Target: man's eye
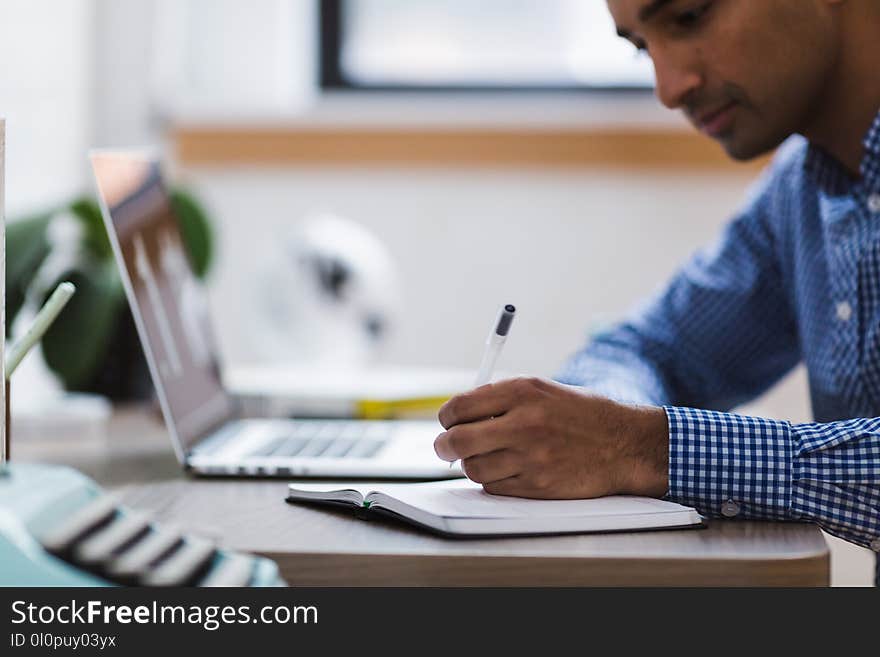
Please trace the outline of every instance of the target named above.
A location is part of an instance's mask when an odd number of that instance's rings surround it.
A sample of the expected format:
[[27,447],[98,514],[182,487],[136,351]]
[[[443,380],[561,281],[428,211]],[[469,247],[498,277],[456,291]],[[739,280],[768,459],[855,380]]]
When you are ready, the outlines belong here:
[[694,9],[683,12],[675,16],[675,22],[678,27],[685,28],[689,28],[697,25],[707,12],[711,6],[712,2],[707,2]]

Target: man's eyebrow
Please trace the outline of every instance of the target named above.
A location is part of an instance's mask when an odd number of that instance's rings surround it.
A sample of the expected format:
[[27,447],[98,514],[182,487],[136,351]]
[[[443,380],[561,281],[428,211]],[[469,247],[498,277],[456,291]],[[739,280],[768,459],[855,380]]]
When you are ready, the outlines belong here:
[[[643,23],[649,21],[660,11],[675,0],[653,0],[641,8],[638,13],[638,20]],[[618,28],[617,31],[617,35],[622,38],[631,40],[632,34],[629,30]]]
[[638,17],[641,22],[647,22],[655,15],[667,5],[675,0],[652,0],[651,2],[641,8],[638,13]]

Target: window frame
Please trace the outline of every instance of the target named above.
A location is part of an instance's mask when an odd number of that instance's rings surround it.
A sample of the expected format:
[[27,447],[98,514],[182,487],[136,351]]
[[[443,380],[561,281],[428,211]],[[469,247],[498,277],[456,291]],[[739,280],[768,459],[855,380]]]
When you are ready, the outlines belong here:
[[319,85],[322,92],[382,92],[478,94],[556,93],[578,95],[605,94],[609,93],[638,96],[651,95],[655,92],[653,86],[643,85],[598,85],[576,84],[567,85],[551,84],[524,84],[520,85],[500,84],[471,84],[419,85],[386,83],[382,84],[360,83],[346,77],[342,67],[341,50],[344,37],[344,22],[345,0],[319,0],[317,13],[319,41],[318,56]]

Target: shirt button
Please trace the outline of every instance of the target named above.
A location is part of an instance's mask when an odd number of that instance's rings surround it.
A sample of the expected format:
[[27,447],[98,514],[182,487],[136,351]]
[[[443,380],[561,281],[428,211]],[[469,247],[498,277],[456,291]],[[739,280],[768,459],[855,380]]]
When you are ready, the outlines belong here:
[[871,542],[870,547],[873,551],[880,553],[880,538],[876,538]]
[[850,320],[852,316],[852,308],[849,303],[844,301],[836,304],[836,315],[839,320],[846,322]]
[[868,208],[872,213],[880,213],[880,194],[876,193],[870,195],[867,202]]
[[738,504],[732,500],[729,499],[721,505],[721,514],[725,517],[731,518],[736,516],[740,513],[740,508]]

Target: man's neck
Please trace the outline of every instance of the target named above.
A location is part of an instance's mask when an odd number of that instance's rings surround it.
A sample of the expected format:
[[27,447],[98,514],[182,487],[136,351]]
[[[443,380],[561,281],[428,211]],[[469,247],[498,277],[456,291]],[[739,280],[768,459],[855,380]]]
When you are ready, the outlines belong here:
[[853,176],[858,177],[864,153],[864,138],[880,111],[880,12],[859,3],[843,3],[841,18],[844,36],[838,63],[829,79],[829,83],[810,124],[803,132],[806,137],[841,162]]

